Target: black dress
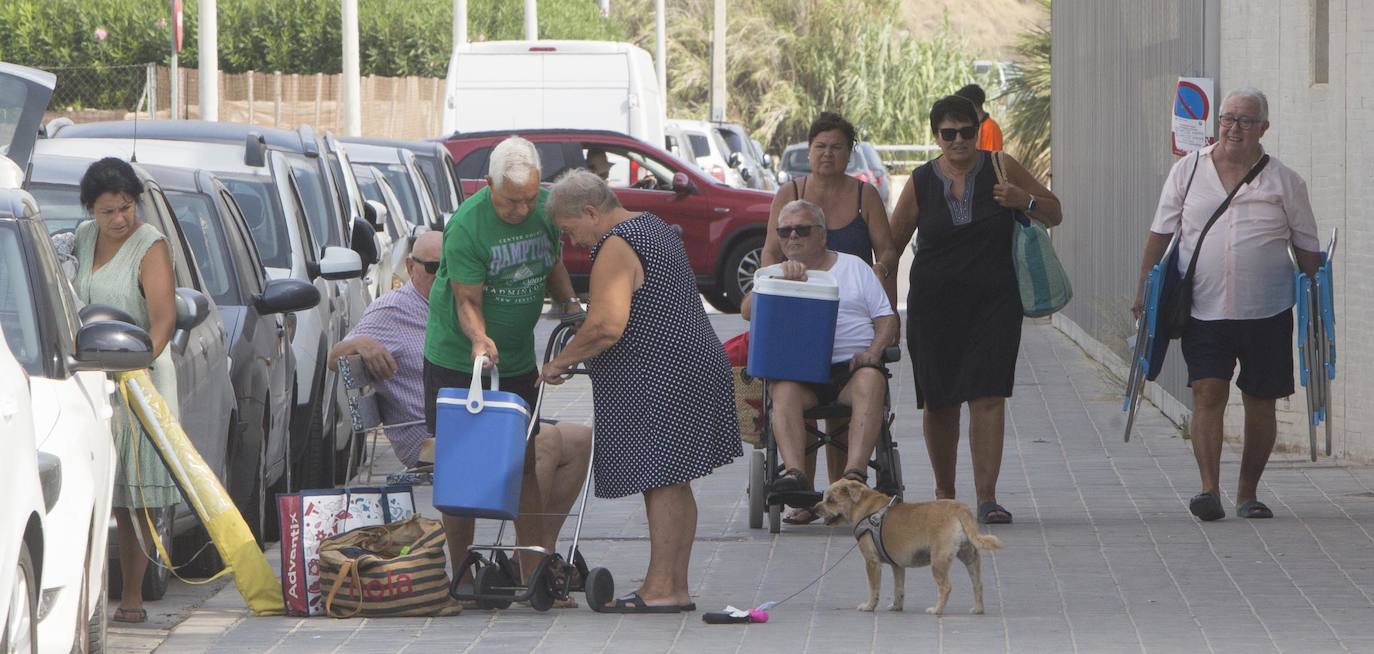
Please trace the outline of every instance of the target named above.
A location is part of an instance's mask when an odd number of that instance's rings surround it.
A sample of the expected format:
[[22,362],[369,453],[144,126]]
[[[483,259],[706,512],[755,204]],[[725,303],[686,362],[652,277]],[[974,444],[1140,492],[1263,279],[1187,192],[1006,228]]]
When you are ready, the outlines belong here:
[[723,347],[703,310],[693,273],[680,236],[656,216],[645,212],[614,226],[590,252],[594,262],[605,239],[615,235],[625,240],[636,253],[644,269],[644,284],[632,295],[628,323],[619,341],[588,362],[593,386],[595,446],[595,495],[602,498],[621,497],[700,478],[742,455],[731,367]]
[[998,178],[986,152],[979,152],[976,167],[968,176],[962,198],[950,198],[948,181],[934,159],[918,168],[911,174],[919,207],[917,249],[910,275],[907,337],[915,374],[918,407],[945,408],[982,397],[1011,397],[1023,315],[1012,259],[1013,212],[997,204],[992,193]]

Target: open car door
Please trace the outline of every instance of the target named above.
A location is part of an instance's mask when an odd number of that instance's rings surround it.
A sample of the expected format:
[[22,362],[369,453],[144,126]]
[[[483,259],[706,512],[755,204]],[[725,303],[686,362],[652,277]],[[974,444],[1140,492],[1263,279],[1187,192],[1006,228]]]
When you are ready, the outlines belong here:
[[7,175],[5,169],[9,167],[0,162],[0,187],[20,187],[31,158],[43,116],[53,92],[56,80],[55,75],[36,69],[0,62],[0,156],[7,158],[18,167],[18,179],[8,179],[15,176],[12,169]]

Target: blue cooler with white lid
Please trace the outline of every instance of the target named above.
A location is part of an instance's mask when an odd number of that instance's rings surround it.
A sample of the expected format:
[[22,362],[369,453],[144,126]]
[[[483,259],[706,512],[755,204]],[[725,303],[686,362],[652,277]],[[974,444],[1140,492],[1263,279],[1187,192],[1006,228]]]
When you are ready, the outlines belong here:
[[819,383],[830,381],[830,371],[839,301],[838,282],[829,271],[808,270],[805,282],[780,279],[780,264],[759,269],[755,275],[750,325],[747,373],[752,377]]
[[517,518],[531,411],[526,401],[517,394],[499,391],[499,374],[495,367],[491,370],[492,390],[483,390],[481,384],[483,357],[474,363],[473,381],[470,388],[441,388],[436,401],[435,467],[433,477],[433,504],[440,512],[453,516],[510,520]]

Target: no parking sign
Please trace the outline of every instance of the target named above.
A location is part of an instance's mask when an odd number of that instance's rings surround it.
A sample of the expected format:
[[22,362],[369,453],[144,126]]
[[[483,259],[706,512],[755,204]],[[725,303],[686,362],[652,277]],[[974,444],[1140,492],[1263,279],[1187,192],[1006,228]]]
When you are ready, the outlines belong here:
[[1172,105],[1172,131],[1171,135],[1172,149],[1175,155],[1182,156],[1206,146],[1214,142],[1214,124],[1213,81],[1209,78],[1198,78],[1180,77],[1177,86]]

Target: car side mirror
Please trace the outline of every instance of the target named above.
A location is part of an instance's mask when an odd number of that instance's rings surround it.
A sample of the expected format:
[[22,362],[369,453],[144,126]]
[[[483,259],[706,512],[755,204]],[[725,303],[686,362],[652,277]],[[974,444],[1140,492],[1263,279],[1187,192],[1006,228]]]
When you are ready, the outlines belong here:
[[766,168],[773,169],[773,157],[769,154],[764,154],[763,156],[762,165]]
[[729,157],[728,162],[729,166],[733,168],[739,168],[742,164],[743,160],[739,152],[732,152]]
[[380,259],[380,249],[376,239],[376,233],[381,230],[369,224],[363,218],[355,217],[352,224],[351,235],[351,250],[356,253],[363,268],[376,264]]
[[126,322],[111,320],[95,320],[82,326],[76,336],[75,369],[111,372],[120,372],[148,368],[153,362],[151,337],[142,328]]
[[746,167],[742,167],[739,171],[742,179],[746,182],[752,182],[752,173],[750,169]]
[[79,311],[80,322],[84,324],[103,320],[124,322],[130,324],[135,324],[133,317],[125,311],[112,306],[100,304],[92,304],[82,307]]
[[302,280],[290,278],[268,280],[262,292],[254,298],[254,303],[260,314],[265,315],[303,311],[317,306],[321,299],[319,291],[315,286]]
[[387,218],[389,213],[384,204],[374,200],[364,200],[364,218],[374,227],[375,231],[380,232],[384,231]]
[[[324,255],[318,263],[319,277],[332,281],[344,280],[362,277],[364,268],[360,254],[353,250],[337,246],[331,246],[324,249]],[[375,245],[375,235],[369,232],[366,241]],[[356,240],[354,247],[358,247]]]
[[190,331],[202,323],[210,316],[210,304],[208,298],[200,292],[191,288],[179,287],[175,289],[176,311],[176,321],[175,326],[177,330]]
[[673,177],[673,190],[675,194],[682,196],[696,192],[695,186],[688,175],[682,172],[676,172]]

